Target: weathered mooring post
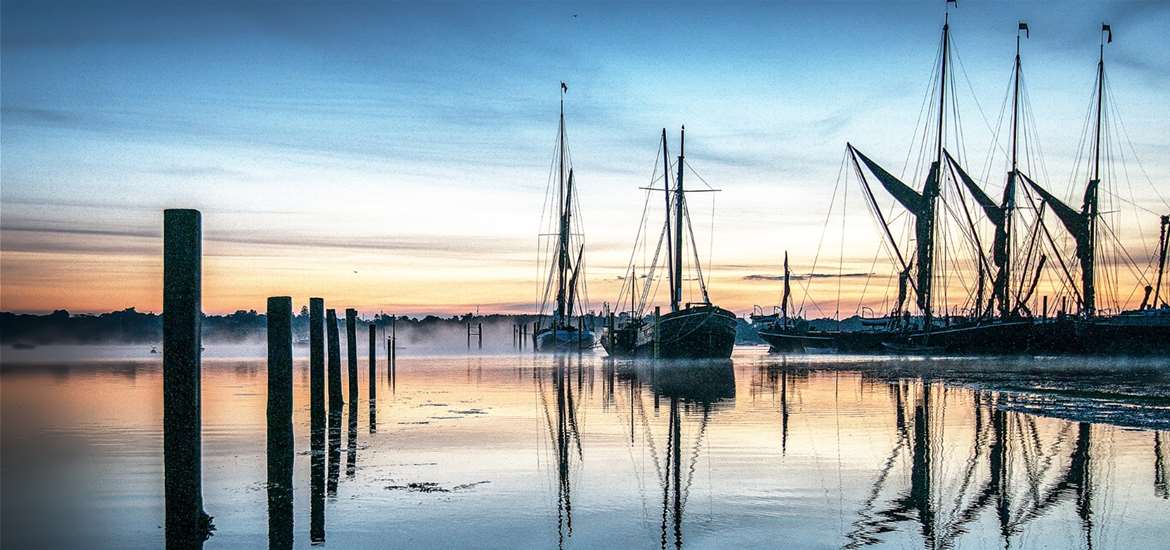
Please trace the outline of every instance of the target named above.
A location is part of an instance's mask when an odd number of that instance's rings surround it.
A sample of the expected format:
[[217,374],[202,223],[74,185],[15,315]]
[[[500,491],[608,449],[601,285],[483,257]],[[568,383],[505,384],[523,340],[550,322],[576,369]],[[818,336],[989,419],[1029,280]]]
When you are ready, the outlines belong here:
[[309,301],[310,327],[310,402],[311,418],[310,441],[311,471],[310,532],[310,542],[315,545],[324,542],[324,499],[326,419],[325,412],[325,364],[324,299],[312,296]]
[[268,373],[267,426],[267,472],[269,549],[291,549],[293,544],[292,473],[294,453],[294,441],[292,421],[293,402],[292,395],[292,302],[290,297],[269,297],[267,303]]
[[369,346],[368,373],[369,398],[372,402],[376,397],[376,342],[377,326],[373,323],[368,324],[368,342]]
[[329,408],[331,412],[335,409],[339,410],[343,400],[341,385],[340,357],[338,323],[335,309],[326,309],[326,323],[328,346],[328,375],[329,397]]
[[352,308],[347,308],[345,312],[346,320],[347,352],[348,400],[355,404],[358,400],[358,382],[357,378],[358,374],[357,362],[356,323],[357,311]]
[[309,300],[310,369],[310,401],[311,423],[310,435],[311,441],[315,443],[319,437],[323,447],[325,428],[325,354],[324,331],[324,299],[312,296]]
[[200,548],[210,532],[210,517],[203,510],[201,478],[201,214],[197,210],[169,209],[164,211],[163,335],[164,447],[165,531],[167,548]]
[[478,323],[477,327],[478,343],[478,348],[482,350],[483,340],[482,323]]

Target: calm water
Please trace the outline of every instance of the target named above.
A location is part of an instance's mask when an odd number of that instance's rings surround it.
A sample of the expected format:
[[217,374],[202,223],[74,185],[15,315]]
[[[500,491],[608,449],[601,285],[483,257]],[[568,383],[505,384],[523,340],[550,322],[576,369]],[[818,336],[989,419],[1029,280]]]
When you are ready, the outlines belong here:
[[[307,361],[297,363],[294,376],[296,448],[292,524],[295,548],[310,547],[312,526],[327,548],[764,547],[837,548],[873,545],[898,548],[1167,548],[1169,543],[1170,365],[1165,361],[931,359],[770,356],[748,347],[728,362],[658,365],[607,360],[601,356],[555,358],[530,355],[400,357],[393,382],[381,364],[375,405],[367,400],[366,366],[360,366],[361,402],[344,415],[318,465],[323,473],[314,492],[309,432]],[[160,548],[164,539],[160,360],[136,348],[3,351],[0,531],[4,548]],[[262,548],[268,544],[270,516],[265,452],[266,372],[262,348],[209,349],[203,370],[204,501],[217,529],[204,548]],[[316,492],[324,504],[314,519],[311,503]]]

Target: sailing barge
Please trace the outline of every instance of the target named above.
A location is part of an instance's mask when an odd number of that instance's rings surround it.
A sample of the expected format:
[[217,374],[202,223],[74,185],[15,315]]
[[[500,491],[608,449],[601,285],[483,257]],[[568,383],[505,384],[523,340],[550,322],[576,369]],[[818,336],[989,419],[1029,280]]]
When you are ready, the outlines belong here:
[[[540,352],[586,351],[594,348],[596,341],[594,333],[585,324],[583,315],[574,316],[576,311],[586,309],[579,304],[579,297],[584,294],[583,261],[584,243],[579,231],[573,232],[573,224],[578,220],[574,213],[577,205],[574,192],[574,173],[568,154],[565,132],[564,97],[568,86],[562,81],[558,135],[555,156],[556,173],[549,182],[556,184],[555,233],[541,235],[555,237],[552,266],[544,289],[541,316],[533,333],[534,349]],[[553,303],[551,315],[544,314],[550,302],[550,296]]]
[[[653,315],[645,315],[647,296],[654,281],[653,272],[664,243],[661,237],[654,255],[655,259],[641,292],[641,304],[636,298],[638,281],[632,262],[628,275],[631,310],[616,317],[612,312],[606,313],[607,324],[602,336],[602,345],[611,356],[670,358],[730,358],[735,342],[737,319],[734,313],[711,303],[691,229],[684,188],[685,158],[685,127],[681,132],[675,186],[670,185],[670,167],[666,129],[662,131],[663,184],[665,211],[665,221],[662,234],[666,246],[670,312],[662,313],[660,307],[655,307]],[[689,241],[693,252],[701,298],[695,302],[684,302],[684,243],[686,235],[691,235]],[[653,189],[651,185],[646,196],[649,202]],[[618,304],[626,301],[619,297]]]
[[[846,155],[861,185],[868,206],[880,226],[898,271],[898,297],[888,315],[877,319],[861,318],[861,330],[822,330],[791,312],[790,275],[785,255],[784,295],[776,313],[752,315],[753,325],[776,352],[825,350],[839,352],[1026,354],[1090,353],[1119,354],[1170,353],[1170,306],[1162,289],[1170,229],[1170,217],[1162,216],[1154,281],[1146,280],[1144,271],[1136,270],[1145,292],[1140,308],[1104,316],[1097,305],[1097,262],[1105,236],[1098,198],[1102,181],[1103,113],[1107,112],[1104,54],[1105,44],[1112,41],[1111,28],[1103,24],[1092,118],[1091,169],[1080,210],[1066,204],[1027,174],[1020,164],[1021,82],[1020,39],[1030,32],[1026,22],[1018,25],[1011,94],[1010,164],[1001,200],[991,198],[946,147],[950,51],[950,32],[948,20],[943,25],[937,88],[937,127],[931,163],[921,192],[906,184],[848,143]],[[963,314],[935,315],[935,305],[955,311],[933,293],[938,277],[941,214],[946,212],[958,219],[962,238],[973,245],[976,276]],[[870,186],[867,173],[913,218],[914,255],[904,255]],[[1039,305],[1036,290],[1047,266],[1071,295],[1062,297],[1061,306],[1050,315],[1047,295]],[[1045,212],[1053,213],[1074,243],[1076,263],[1066,262],[1045,219]],[[969,202],[973,202],[993,229],[991,246],[984,249]],[[916,295],[916,313],[904,307],[910,291]],[[953,184],[950,203],[941,204],[948,183]],[[1018,210],[1034,211],[1029,228]],[[1044,251],[1046,245],[1057,260],[1050,263]],[[1017,206],[1017,194],[1023,191],[1023,206]],[[1065,306],[1071,297],[1074,309]],[[983,296],[989,282],[990,296]]]

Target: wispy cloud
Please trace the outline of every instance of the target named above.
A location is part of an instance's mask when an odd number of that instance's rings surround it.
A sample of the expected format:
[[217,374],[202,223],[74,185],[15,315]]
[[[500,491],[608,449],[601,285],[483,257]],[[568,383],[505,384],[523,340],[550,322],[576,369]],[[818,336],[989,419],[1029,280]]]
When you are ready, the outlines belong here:
[[[838,274],[824,273],[796,274],[790,275],[790,280],[795,280],[797,281],[815,279],[850,278],[858,278],[876,276],[880,276],[875,273],[846,273]],[[751,274],[742,277],[743,280],[750,281],[780,281],[784,279],[784,275],[756,274]]]

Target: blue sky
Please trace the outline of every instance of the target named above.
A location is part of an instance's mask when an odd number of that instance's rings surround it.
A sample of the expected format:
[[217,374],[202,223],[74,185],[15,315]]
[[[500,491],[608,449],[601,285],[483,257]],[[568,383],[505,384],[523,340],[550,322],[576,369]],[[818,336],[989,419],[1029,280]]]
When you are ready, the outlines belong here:
[[[691,3],[322,3],[8,2],[3,3],[0,222],[4,288],[0,308],[97,310],[130,305],[157,309],[161,208],[183,206],[205,211],[209,278],[205,301],[213,311],[261,306],[266,295],[327,289],[364,308],[452,311],[478,304],[508,309],[531,303],[536,280],[535,239],[555,134],[559,81],[566,80],[569,137],[580,188],[595,302],[608,297],[628,255],[662,127],[688,126],[688,159],[704,178],[723,189],[715,200],[714,228],[715,298],[721,286],[737,308],[774,301],[775,283],[745,281],[746,275],[776,273],[783,249],[792,250],[795,264],[810,269],[847,140],[898,173],[910,147],[938,44],[943,2]],[[1170,77],[1170,7],[1164,3],[970,3],[951,9],[955,46],[962,64],[956,76],[966,155],[980,167],[992,146],[991,130],[1010,78],[1016,21],[1028,20],[1033,36],[1024,45],[1026,80],[1044,161],[1057,193],[1072,197],[1070,173],[1093,84],[1099,24],[1107,20],[1116,34],[1106,53],[1113,98],[1151,184],[1132,167],[1126,195],[1158,212],[1170,190]],[[875,242],[867,237],[845,245],[846,258],[868,265]],[[854,215],[847,226],[872,234],[872,223]]]

